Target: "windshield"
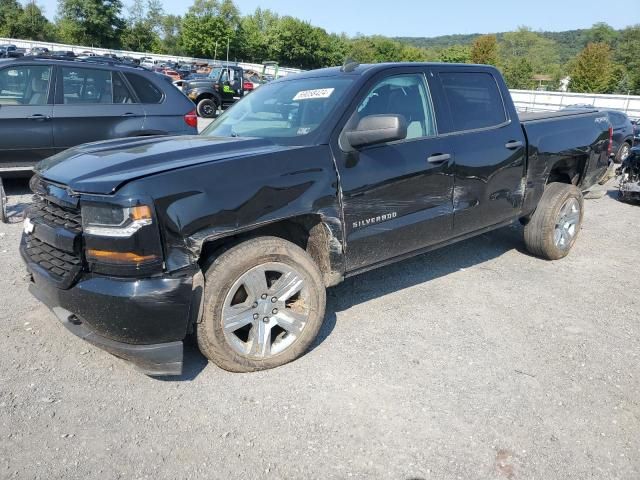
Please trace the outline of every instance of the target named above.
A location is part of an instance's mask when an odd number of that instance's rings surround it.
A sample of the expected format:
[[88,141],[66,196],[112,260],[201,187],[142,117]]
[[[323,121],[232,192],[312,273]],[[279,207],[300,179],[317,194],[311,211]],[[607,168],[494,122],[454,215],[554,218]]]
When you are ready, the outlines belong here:
[[234,136],[264,138],[272,140],[276,143],[295,144],[308,144],[310,136],[325,120],[336,107],[342,102],[346,92],[353,81],[353,77],[346,76],[342,77],[328,77],[283,81],[264,85],[249,94],[222,115],[201,133],[208,136],[236,137]]
[[222,69],[220,68],[213,68],[209,74],[208,77],[212,79],[217,80],[219,76]]

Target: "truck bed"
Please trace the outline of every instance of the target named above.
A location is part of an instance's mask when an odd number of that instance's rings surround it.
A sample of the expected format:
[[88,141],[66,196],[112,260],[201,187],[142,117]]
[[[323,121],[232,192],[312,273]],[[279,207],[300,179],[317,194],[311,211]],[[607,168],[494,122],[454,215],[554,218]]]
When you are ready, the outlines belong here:
[[566,117],[578,116],[581,115],[597,113],[598,109],[578,109],[574,110],[564,110],[553,112],[527,112],[517,113],[521,123],[533,122],[537,121],[550,120]]

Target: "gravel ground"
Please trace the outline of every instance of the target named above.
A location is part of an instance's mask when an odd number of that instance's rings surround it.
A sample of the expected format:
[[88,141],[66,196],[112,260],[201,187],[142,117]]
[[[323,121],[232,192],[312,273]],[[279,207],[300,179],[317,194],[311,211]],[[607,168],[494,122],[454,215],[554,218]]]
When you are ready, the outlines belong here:
[[507,228],[349,280],[329,291],[326,323],[316,347],[299,361],[274,370],[251,374],[230,374],[206,362],[193,346],[188,349],[186,375],[176,379],[151,379],[125,363],[69,334],[49,311],[27,294],[24,272],[17,250],[20,233],[19,212],[29,200],[25,182],[9,182],[14,223],[0,228],[0,478],[57,479],[184,479],[191,478],[250,479],[372,478],[399,479],[640,479],[640,397],[638,285],[640,207],[620,203],[609,196],[588,201],[583,232],[573,252],[565,261],[546,262],[524,254],[521,227]]

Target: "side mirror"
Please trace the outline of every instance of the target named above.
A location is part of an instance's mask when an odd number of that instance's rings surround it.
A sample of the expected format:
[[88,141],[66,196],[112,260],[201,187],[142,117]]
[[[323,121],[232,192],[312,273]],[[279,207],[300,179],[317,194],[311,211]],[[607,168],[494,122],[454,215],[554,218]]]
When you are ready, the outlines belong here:
[[354,148],[361,148],[367,146],[399,140],[405,139],[407,135],[407,123],[404,115],[388,114],[383,115],[370,115],[361,119],[355,129],[346,132],[346,137],[350,145]]

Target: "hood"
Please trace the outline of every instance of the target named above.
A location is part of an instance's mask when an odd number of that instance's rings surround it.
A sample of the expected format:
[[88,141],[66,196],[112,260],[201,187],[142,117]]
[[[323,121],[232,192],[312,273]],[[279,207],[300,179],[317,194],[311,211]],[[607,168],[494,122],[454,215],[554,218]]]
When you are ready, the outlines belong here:
[[276,145],[265,139],[192,136],[175,136],[171,137],[149,137],[122,139],[86,144],[71,148],[40,162],[35,169],[36,173],[50,181],[69,186],[74,192],[101,194],[110,194],[129,181],[154,174],[180,168],[211,162],[267,153],[296,148]]

